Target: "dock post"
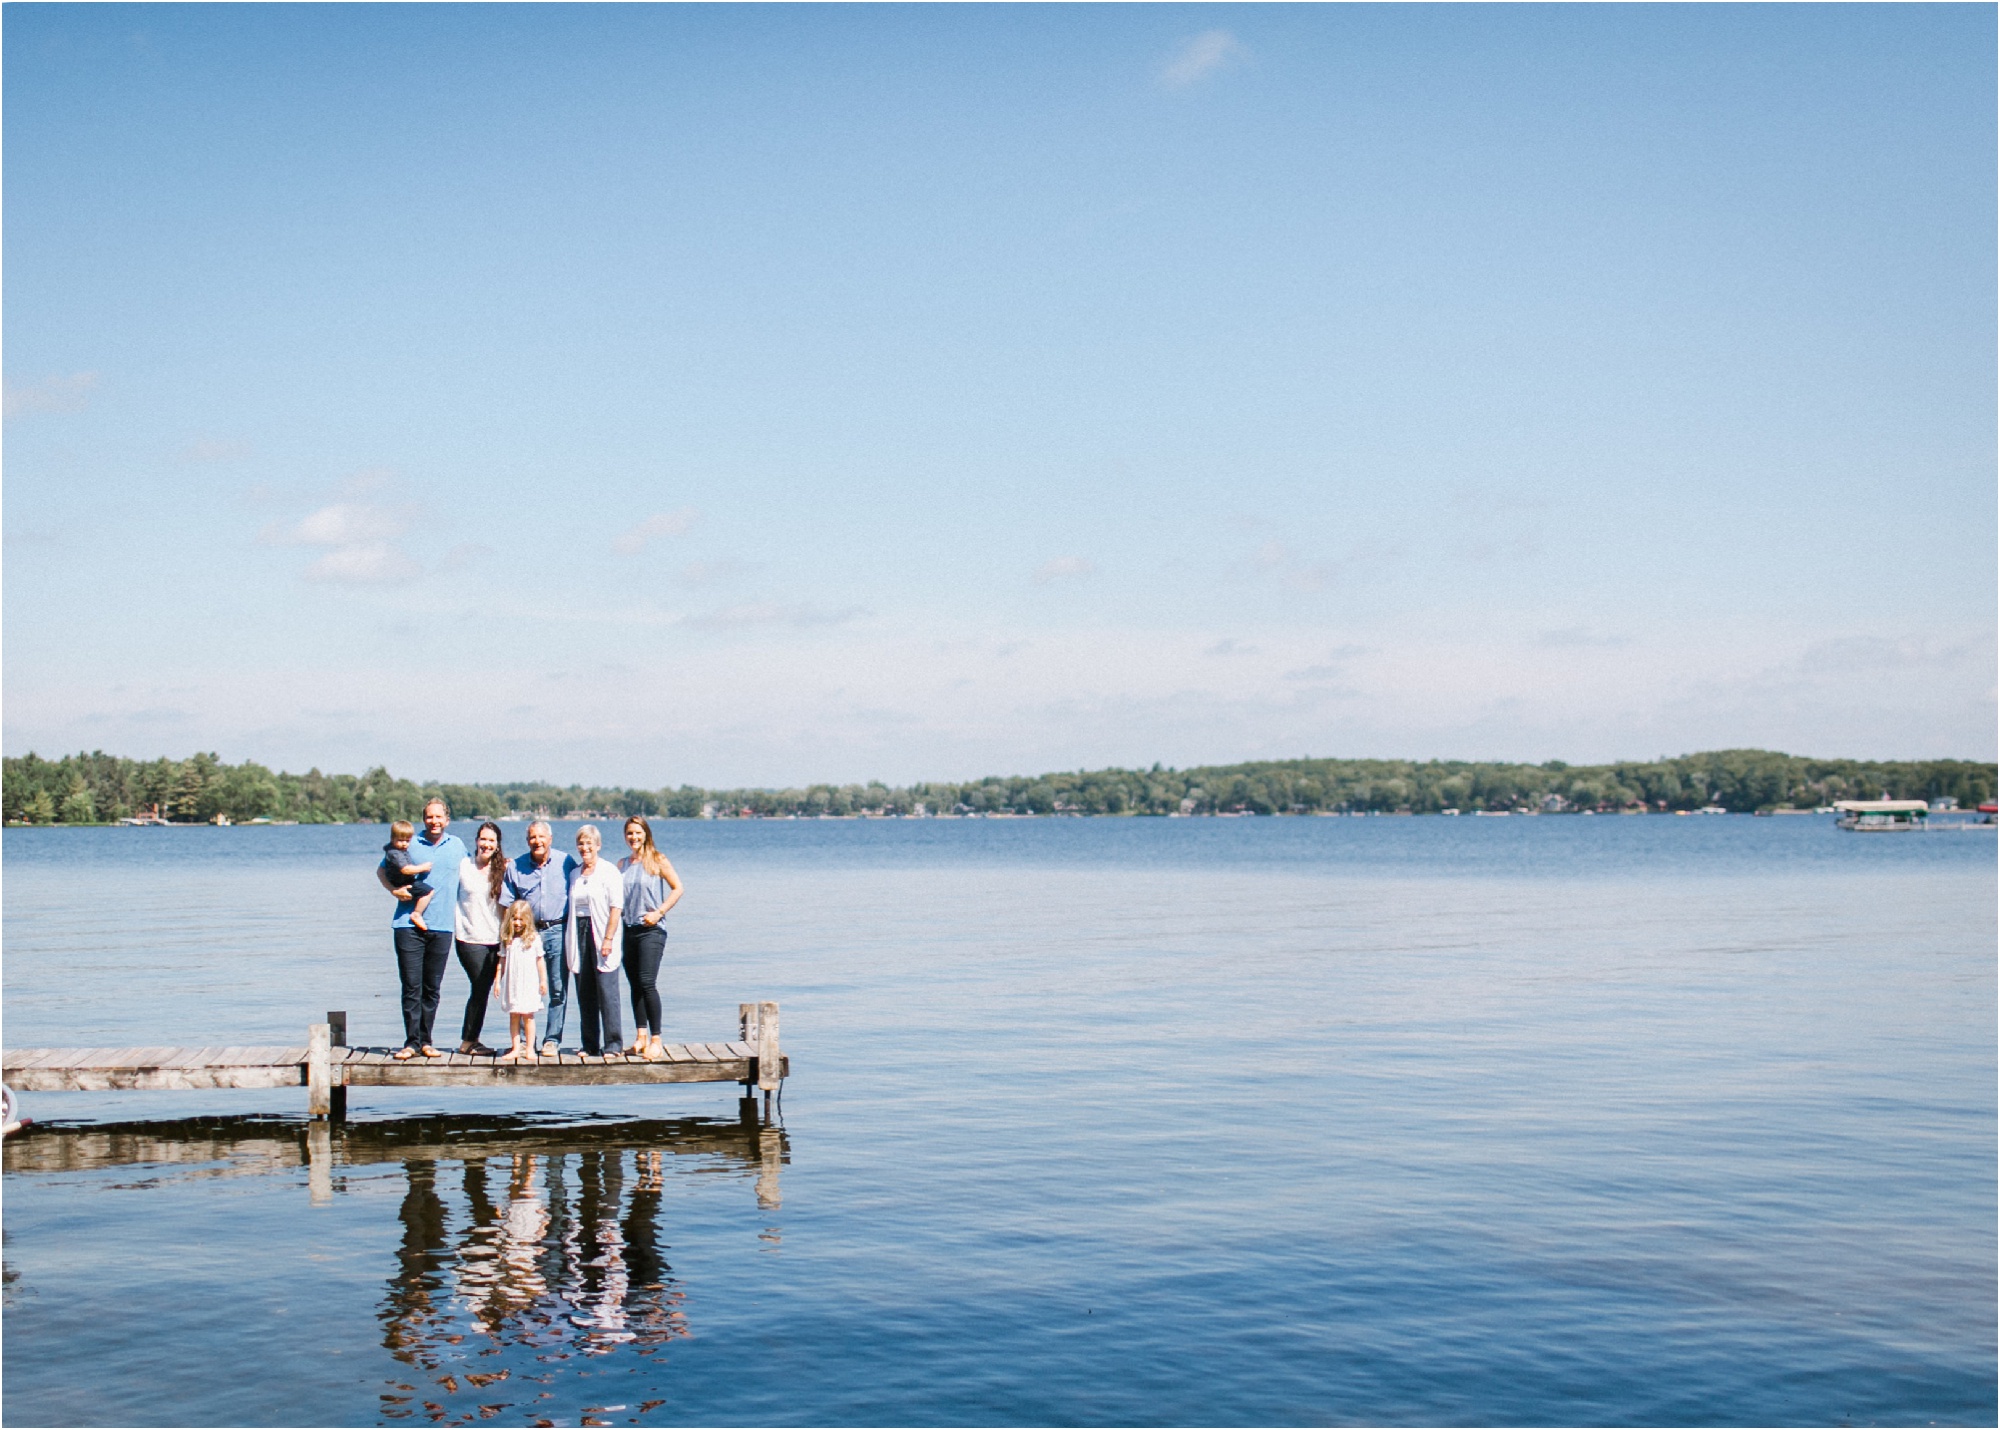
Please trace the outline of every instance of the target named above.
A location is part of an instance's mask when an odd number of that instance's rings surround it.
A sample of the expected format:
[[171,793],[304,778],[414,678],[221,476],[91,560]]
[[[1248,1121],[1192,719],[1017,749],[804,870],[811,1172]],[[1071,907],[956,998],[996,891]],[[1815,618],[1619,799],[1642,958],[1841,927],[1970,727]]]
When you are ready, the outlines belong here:
[[739,1040],[750,1048],[749,1070],[742,1084],[747,1096],[756,1079],[755,1071],[759,1040],[758,1031],[758,1004],[753,1002],[739,1003]]
[[758,1087],[768,1094],[777,1089],[782,1079],[783,1062],[779,1038],[779,1004],[774,1001],[765,1001],[758,1004],[757,1042],[758,1058]]
[[316,1023],[308,1026],[307,1078],[309,1093],[309,1114],[317,1120],[331,1115],[332,1072],[331,1057],[331,1029],[328,1023]]
[[[344,1075],[336,1065],[331,1079],[330,1100],[330,1120],[336,1123],[345,1123],[347,1110],[347,1092]],[[331,1047],[342,1048],[347,1047],[347,1014],[343,1011],[329,1011],[327,1015]]]

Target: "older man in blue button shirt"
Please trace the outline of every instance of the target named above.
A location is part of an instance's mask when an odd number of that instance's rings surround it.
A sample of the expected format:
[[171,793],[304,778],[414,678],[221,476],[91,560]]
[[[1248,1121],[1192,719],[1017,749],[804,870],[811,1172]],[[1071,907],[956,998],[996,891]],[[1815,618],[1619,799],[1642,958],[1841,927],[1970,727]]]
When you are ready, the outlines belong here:
[[[450,811],[442,799],[433,799],[423,809],[423,832],[414,839],[409,850],[413,862],[432,865],[427,877],[436,894],[426,911],[426,929],[416,927],[412,922],[413,905],[407,888],[390,890],[397,898],[392,921],[392,938],[398,964],[406,1042],[395,1056],[406,1059],[419,1052],[426,1057],[441,1056],[432,1041],[432,1030],[446,968],[452,955],[460,864],[468,856],[463,842],[447,832]],[[388,887],[387,878],[378,867],[377,876]]]
[[510,861],[500,897],[502,907],[525,900],[533,911],[543,950],[549,998],[543,1055],[556,1054],[563,1035],[570,973],[565,959],[564,924],[568,907],[570,885],[578,865],[573,855],[553,853],[552,828],[546,821],[533,822],[526,832],[527,852]]

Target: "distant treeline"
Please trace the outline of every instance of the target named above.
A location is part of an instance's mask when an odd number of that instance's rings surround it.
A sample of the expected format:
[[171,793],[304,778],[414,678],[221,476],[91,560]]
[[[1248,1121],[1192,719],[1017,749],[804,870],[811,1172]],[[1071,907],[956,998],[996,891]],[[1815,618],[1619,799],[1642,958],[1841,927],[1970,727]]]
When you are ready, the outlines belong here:
[[1995,764],[1957,760],[1886,762],[1814,759],[1758,750],[1731,750],[1649,761],[1586,766],[1445,761],[1303,759],[1184,769],[1078,771],[953,783],[814,785],[802,788],[710,790],[689,786],[654,790],[519,783],[467,785],[411,782],[378,767],[360,776],[275,772],[255,763],[226,765],[215,754],[141,762],[96,752],[49,761],[32,754],[0,761],[0,800],[7,823],[99,823],[153,811],[173,822],[273,820],[306,823],[382,822],[418,816],[426,799],[442,795],[459,819],[525,814],[611,818],[634,814],[668,818],[950,814],[1097,815],[1311,814],[1325,812],[1434,813],[1442,810],[1667,811],[1719,805],[1733,812],[1812,807],[1845,798],[1955,798],[1965,807],[1992,800],[1999,780]]

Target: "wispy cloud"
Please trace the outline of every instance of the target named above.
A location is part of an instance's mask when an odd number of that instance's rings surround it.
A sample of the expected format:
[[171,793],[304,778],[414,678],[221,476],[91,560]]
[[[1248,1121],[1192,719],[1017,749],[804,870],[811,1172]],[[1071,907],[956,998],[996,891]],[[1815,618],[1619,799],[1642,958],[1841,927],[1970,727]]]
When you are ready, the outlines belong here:
[[749,570],[747,564],[729,557],[714,560],[689,562],[678,571],[679,581],[691,586],[706,586],[718,584],[737,578]]
[[1201,82],[1219,71],[1239,64],[1248,58],[1249,50],[1227,30],[1215,29],[1200,33],[1186,40],[1158,73],[1159,83],[1170,89],[1184,89]]
[[1318,592],[1333,584],[1339,575],[1339,567],[1332,563],[1309,561],[1299,556],[1281,540],[1271,539],[1261,544],[1251,558],[1253,567],[1261,571],[1275,575],[1285,589],[1301,593]]
[[404,518],[389,507],[375,503],[348,501],[323,506],[294,523],[275,523],[265,528],[265,539],[272,544],[320,546],[345,546],[390,539],[400,535],[406,526]]
[[1036,584],[1047,584],[1062,581],[1088,578],[1095,574],[1097,568],[1088,558],[1075,555],[1066,555],[1049,559],[1036,568],[1032,578]]
[[1286,672],[1282,678],[1290,682],[1317,685],[1347,678],[1350,674],[1348,664],[1358,657],[1376,653],[1374,648],[1357,644],[1344,644],[1328,649],[1324,661]]
[[55,526],[39,527],[28,527],[16,520],[5,525],[4,545],[8,547],[40,547],[57,545],[64,542],[69,534],[63,528]]
[[848,607],[835,610],[825,610],[805,604],[755,601],[730,606],[700,615],[685,617],[679,623],[696,630],[725,631],[764,626],[812,627],[844,624],[868,614],[862,607]]
[[1543,519],[1550,505],[1546,499],[1512,491],[1478,486],[1462,486],[1453,493],[1450,504],[1459,532],[1455,553],[1463,559],[1478,561],[1529,559],[1539,555],[1543,544]]
[[446,552],[440,563],[440,569],[447,573],[476,568],[497,559],[498,553],[490,545],[474,542],[464,542],[456,545]]
[[613,551],[627,556],[640,554],[651,541],[683,535],[695,525],[700,516],[699,510],[691,507],[684,507],[670,512],[655,514],[644,519],[616,538],[612,543]]
[[252,450],[248,442],[229,440],[199,440],[178,452],[178,459],[185,463],[204,463],[240,460],[249,456]]
[[7,419],[38,412],[69,412],[83,410],[99,380],[96,372],[80,372],[67,376],[51,376],[37,383],[24,386],[6,385],[0,397],[0,409]]
[[1219,657],[1255,655],[1259,653],[1257,646],[1244,644],[1232,638],[1224,638],[1205,648],[1204,654]]
[[272,522],[259,534],[265,544],[322,548],[324,552],[301,573],[309,581],[334,584],[363,585],[388,584],[415,578],[421,571],[420,563],[397,543],[409,523],[403,509],[363,498],[363,494],[382,485],[388,475],[378,470],[360,473],[341,485],[348,498],[323,505],[294,522]]
[[1580,625],[1539,632],[1534,643],[1543,648],[1569,648],[1586,647],[1615,648],[1630,644],[1630,638],[1620,635],[1599,633],[1587,626]]
[[334,584],[381,585],[413,580],[421,574],[421,567],[415,559],[391,541],[371,541],[336,547],[310,564],[303,573],[306,580]]
[[1845,674],[1874,671],[1904,671],[1955,664],[1971,653],[1972,645],[1962,642],[1945,644],[1924,638],[1911,637],[1847,636],[1819,642],[1805,651],[1798,662],[1799,670],[1816,674]]

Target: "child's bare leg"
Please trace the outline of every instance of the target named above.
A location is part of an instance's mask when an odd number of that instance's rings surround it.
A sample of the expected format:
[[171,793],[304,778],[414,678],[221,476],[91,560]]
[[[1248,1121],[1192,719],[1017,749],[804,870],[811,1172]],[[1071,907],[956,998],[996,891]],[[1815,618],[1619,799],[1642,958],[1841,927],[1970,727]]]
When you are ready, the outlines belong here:
[[520,1015],[524,1032],[523,1041],[523,1052],[525,1056],[532,1056],[534,1052],[534,1034],[535,1016],[531,1013]]
[[423,920],[424,911],[434,894],[428,892],[416,898],[412,906],[411,919],[411,925],[421,931],[428,932],[427,924]]

